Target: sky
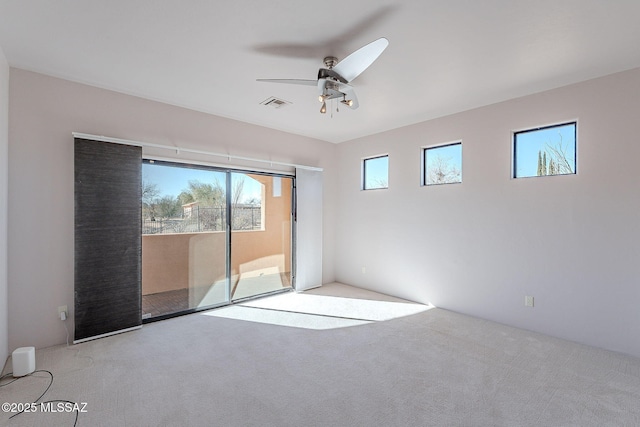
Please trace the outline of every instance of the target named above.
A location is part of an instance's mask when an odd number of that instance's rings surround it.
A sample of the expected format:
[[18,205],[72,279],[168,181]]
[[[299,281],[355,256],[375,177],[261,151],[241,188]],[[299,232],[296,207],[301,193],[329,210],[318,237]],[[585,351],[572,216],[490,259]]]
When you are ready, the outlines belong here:
[[[371,189],[386,188],[388,185],[388,156],[384,156],[380,157],[365,160],[365,182],[364,189]],[[382,185],[382,183],[387,183],[387,185]]]
[[[214,184],[217,180],[223,188],[226,188],[226,172],[172,166],[157,164],[151,164],[144,162],[142,168],[142,176],[143,182],[156,184],[160,193],[159,198],[168,195],[175,197],[188,188],[188,181],[195,180],[205,183],[210,183]],[[240,202],[244,202],[252,198],[261,199],[261,184],[257,181],[250,177],[240,173],[232,173],[232,180],[244,176],[243,200]]]
[[[515,177],[526,177],[537,176],[538,160],[538,151],[544,151],[547,144],[556,145],[561,139],[563,147],[567,148],[567,157],[570,162],[573,162],[575,173],[575,148],[576,144],[575,137],[575,123],[545,128],[539,130],[516,133],[514,146],[515,156],[514,165],[515,173]],[[547,160],[550,158],[547,153]]]

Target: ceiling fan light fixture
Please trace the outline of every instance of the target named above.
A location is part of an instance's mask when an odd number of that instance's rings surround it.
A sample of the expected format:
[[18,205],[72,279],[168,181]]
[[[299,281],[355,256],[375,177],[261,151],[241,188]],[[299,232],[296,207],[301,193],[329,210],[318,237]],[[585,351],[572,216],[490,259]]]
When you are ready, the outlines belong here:
[[319,95],[318,98],[319,102],[325,102],[325,95]]
[[321,106],[320,113],[325,114],[327,109],[326,108],[326,102],[323,101],[322,108]]
[[348,100],[344,99],[340,101],[342,103],[350,107],[353,105],[353,100]]

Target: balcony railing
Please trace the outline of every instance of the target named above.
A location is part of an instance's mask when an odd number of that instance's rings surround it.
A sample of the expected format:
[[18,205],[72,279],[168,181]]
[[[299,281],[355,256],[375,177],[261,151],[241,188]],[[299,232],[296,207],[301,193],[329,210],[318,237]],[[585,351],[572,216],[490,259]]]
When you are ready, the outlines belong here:
[[[204,207],[194,206],[189,213],[180,218],[143,218],[142,223],[142,234],[154,234],[187,233],[213,231],[224,231],[226,223],[226,207]],[[231,208],[231,218],[232,230],[236,231],[245,230],[263,230],[261,206],[236,206]]]

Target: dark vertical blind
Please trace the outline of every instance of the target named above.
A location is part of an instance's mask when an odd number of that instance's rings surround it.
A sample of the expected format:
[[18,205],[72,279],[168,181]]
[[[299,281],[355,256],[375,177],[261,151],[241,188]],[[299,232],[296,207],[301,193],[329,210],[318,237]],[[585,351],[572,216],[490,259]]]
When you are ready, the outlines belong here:
[[75,173],[75,306],[74,314],[75,328],[74,341],[80,341],[142,325],[141,314],[141,176],[142,154],[141,147],[101,142],[76,138],[74,151]]

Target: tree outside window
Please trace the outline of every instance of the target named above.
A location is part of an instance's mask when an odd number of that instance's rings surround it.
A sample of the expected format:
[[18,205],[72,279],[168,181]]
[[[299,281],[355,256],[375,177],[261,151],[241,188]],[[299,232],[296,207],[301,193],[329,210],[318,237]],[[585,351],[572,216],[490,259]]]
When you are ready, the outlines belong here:
[[568,123],[533,129],[514,133],[514,178],[576,174],[576,143],[577,122]]
[[388,188],[388,155],[384,155],[363,160],[363,179],[362,188],[363,190],[382,189]]
[[456,143],[433,147],[428,147],[423,150],[424,175],[423,180],[424,185],[434,185],[456,183],[462,183],[462,143]]

